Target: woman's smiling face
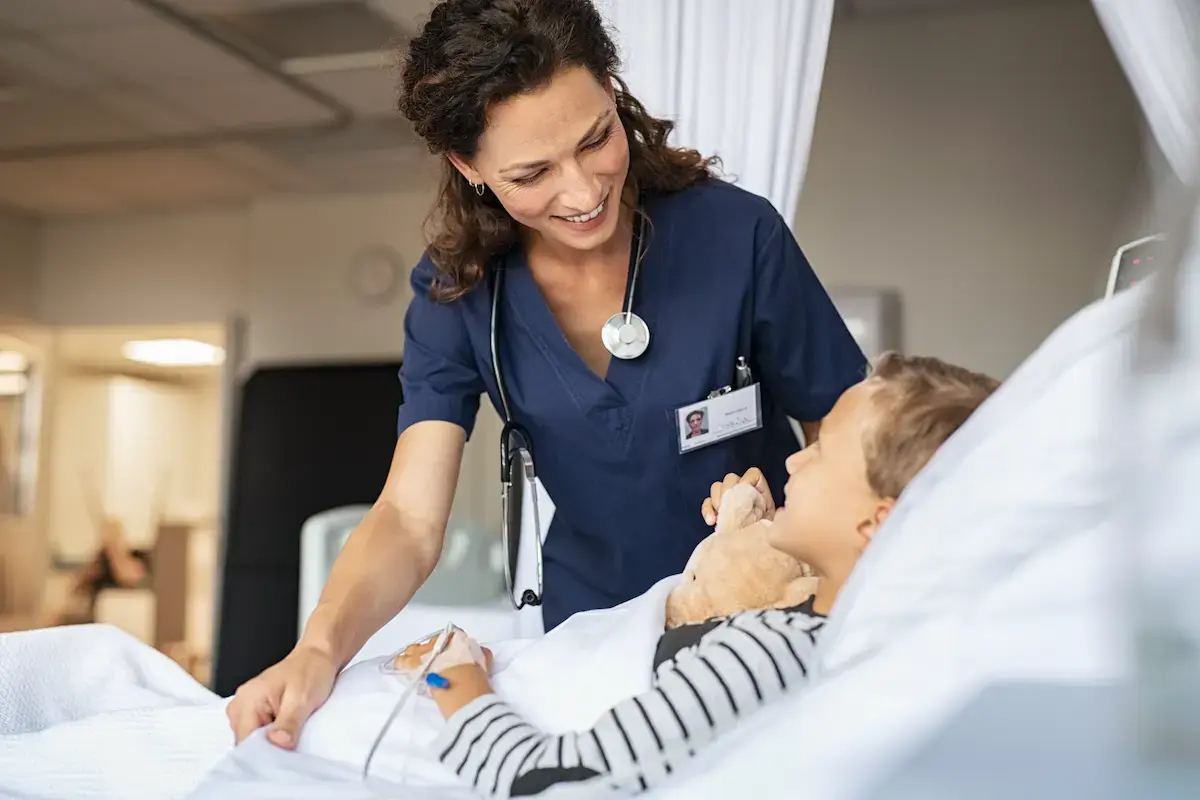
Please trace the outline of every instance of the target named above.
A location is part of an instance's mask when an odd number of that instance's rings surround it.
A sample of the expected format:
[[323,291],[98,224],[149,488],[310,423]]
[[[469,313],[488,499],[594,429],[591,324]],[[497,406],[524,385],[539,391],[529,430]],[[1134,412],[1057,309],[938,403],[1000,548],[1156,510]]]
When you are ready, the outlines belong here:
[[562,70],[543,88],[511,98],[490,108],[487,127],[470,164],[452,157],[455,166],[473,183],[485,183],[514,220],[549,240],[579,251],[591,250],[607,242],[617,230],[620,203],[630,161],[628,142],[617,112],[611,85],[600,84],[587,69],[575,67]]

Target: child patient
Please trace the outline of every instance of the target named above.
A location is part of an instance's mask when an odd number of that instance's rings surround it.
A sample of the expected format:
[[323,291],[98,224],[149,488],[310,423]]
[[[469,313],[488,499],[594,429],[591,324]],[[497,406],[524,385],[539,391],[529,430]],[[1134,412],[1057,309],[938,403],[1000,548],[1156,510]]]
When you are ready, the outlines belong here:
[[[429,690],[448,724],[432,745],[438,758],[484,795],[497,798],[534,795],[555,784],[599,778],[631,793],[649,788],[746,715],[804,684],[824,621],[855,564],[889,514],[896,499],[935,451],[999,385],[993,379],[934,359],[888,354],[877,361],[870,376],[845,392],[822,422],[819,440],[789,458],[785,505],[775,512],[769,540],[775,548],[811,566],[819,578],[817,594],[797,607],[777,610],[749,610],[705,624],[702,635],[657,665],[650,690],[621,702],[604,714],[591,730],[549,736],[528,723],[492,691],[488,675],[491,655],[459,631],[431,667],[437,676]],[[418,663],[428,644],[413,647],[397,660]]]

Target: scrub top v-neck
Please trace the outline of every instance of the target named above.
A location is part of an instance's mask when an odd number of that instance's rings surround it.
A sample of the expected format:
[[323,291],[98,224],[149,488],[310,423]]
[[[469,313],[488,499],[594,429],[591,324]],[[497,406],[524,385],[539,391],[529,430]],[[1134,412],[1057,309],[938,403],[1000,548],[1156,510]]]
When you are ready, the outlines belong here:
[[[604,378],[593,372],[571,346],[535,282],[519,247],[494,260],[488,269],[504,269],[498,342],[511,415],[530,432],[539,476],[557,508],[544,545],[544,623],[549,630],[575,612],[616,605],[637,596],[662,578],[680,572],[697,544],[710,532],[699,511],[712,482],[755,466],[763,470],[779,504],[786,479],[785,459],[799,446],[787,418],[820,420],[844,390],[864,377],[866,360],[781,217],[766,200],[716,179],[680,193],[646,197],[645,249],[633,306],[652,331],[650,348],[636,360],[612,359]],[[436,271],[427,255],[412,272],[413,297],[406,315],[399,432],[425,419],[458,423],[470,436],[483,393],[500,409],[490,356],[491,281],[483,281],[459,300],[444,304],[429,298]],[[680,455],[674,411],[732,383],[738,356],[747,357],[761,389],[761,429]]]

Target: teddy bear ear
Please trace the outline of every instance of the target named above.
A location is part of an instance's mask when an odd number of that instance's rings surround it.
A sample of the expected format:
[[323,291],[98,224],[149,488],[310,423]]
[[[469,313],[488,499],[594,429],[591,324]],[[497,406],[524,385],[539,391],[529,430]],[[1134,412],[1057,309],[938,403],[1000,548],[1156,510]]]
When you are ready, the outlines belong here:
[[761,519],[766,509],[765,501],[757,488],[748,484],[739,484],[732,487],[723,494],[720,502],[715,532],[719,534],[729,531],[736,531],[746,527]]

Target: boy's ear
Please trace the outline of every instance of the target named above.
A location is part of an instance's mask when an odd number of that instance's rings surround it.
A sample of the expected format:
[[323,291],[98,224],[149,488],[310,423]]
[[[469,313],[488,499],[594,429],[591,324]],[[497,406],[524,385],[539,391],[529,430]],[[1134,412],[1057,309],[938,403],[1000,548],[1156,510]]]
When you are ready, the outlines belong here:
[[858,532],[864,540],[863,545],[869,544],[873,537],[889,516],[895,504],[895,500],[891,498],[884,498],[878,501],[870,517],[860,522]]

